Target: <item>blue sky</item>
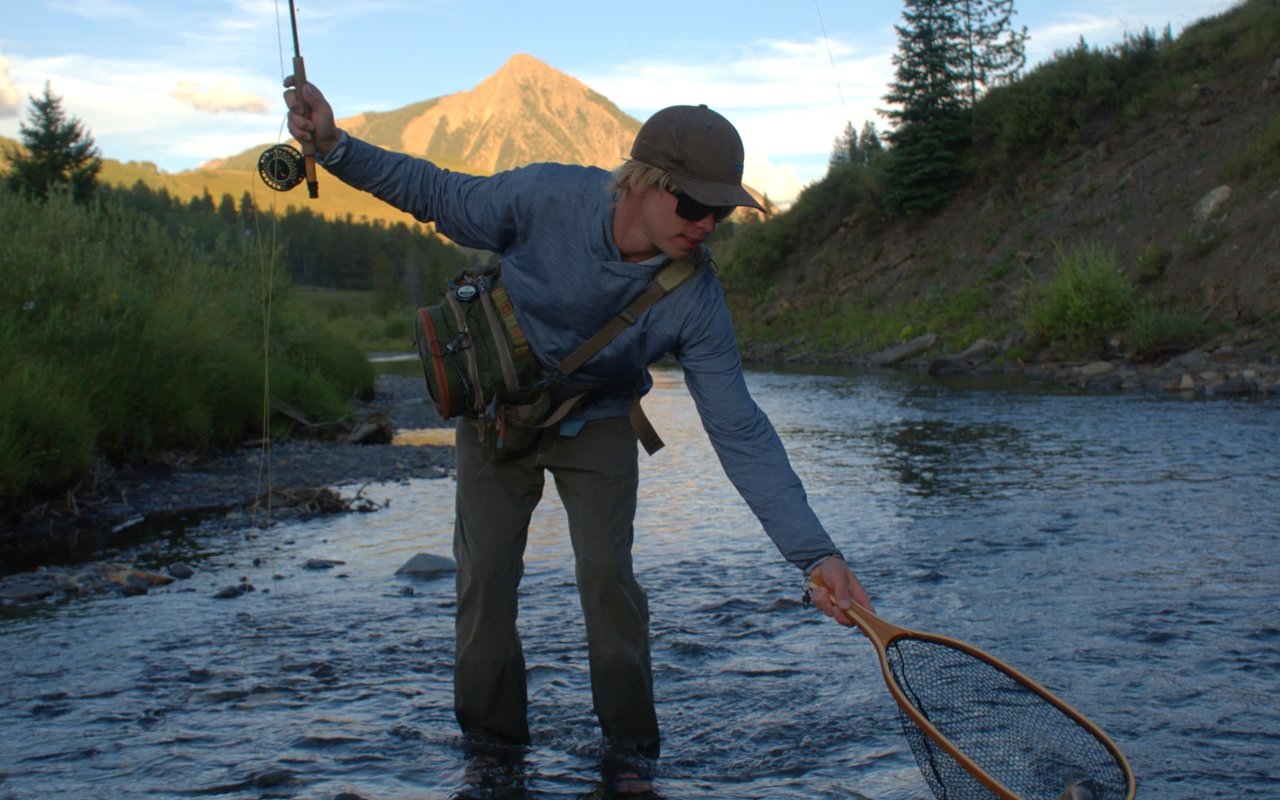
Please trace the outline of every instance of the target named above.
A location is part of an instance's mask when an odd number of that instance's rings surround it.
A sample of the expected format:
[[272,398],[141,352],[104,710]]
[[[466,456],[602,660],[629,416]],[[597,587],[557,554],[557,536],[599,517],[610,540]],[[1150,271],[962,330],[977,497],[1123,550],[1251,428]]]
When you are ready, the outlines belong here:
[[[298,0],[297,15],[308,78],[324,90],[340,116],[387,110],[473,87],[515,54],[525,52],[579,79],[640,120],[668,104],[704,102],[734,120],[747,146],[747,181],[782,202],[824,173],[831,146],[847,122],[886,124],[877,114],[890,79],[902,7],[900,0],[745,0],[696,4],[687,0],[492,2],[481,0]],[[113,159],[150,161],[173,172],[282,138],[281,79],[291,67],[288,0],[0,0],[0,135],[17,138],[29,96],[41,94],[47,81],[68,112],[85,122],[103,154]],[[1107,46],[1144,27],[1180,29],[1237,5],[1233,0],[1020,0],[1015,21],[1029,29],[1028,58],[1033,65],[1084,38],[1090,45]]]

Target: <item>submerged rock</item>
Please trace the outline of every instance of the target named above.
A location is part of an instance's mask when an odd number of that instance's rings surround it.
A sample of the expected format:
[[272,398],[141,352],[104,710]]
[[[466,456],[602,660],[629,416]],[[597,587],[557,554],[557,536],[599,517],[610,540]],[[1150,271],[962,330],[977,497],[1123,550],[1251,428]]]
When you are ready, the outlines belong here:
[[455,573],[457,568],[453,560],[445,557],[422,553],[415,555],[401,567],[394,574],[423,578],[432,578]]
[[241,582],[241,583],[224,587],[214,594],[215,599],[231,599],[239,597],[250,592],[255,591],[255,587],[251,584],[247,582]]
[[324,570],[331,569],[337,566],[345,565],[346,561],[331,559],[310,558],[303,565],[305,569],[312,570]]

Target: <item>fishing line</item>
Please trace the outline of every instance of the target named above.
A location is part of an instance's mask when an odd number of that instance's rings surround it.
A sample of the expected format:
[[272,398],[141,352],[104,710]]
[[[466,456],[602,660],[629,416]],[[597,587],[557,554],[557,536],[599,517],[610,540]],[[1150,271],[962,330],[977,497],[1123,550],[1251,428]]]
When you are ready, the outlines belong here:
[[[270,359],[270,331],[272,314],[278,231],[277,198],[273,191],[269,212],[271,216],[270,234],[263,253],[264,241],[257,194],[257,183],[251,178],[251,201],[258,254],[262,323],[262,392],[260,418],[261,437],[257,480],[250,522],[254,528],[270,526],[273,495],[273,478],[271,466],[271,442],[270,419],[271,408]],[[275,0],[275,15],[279,66],[282,85],[285,77],[285,59],[279,0]],[[287,119],[287,111],[277,132],[277,144],[281,143]]]
[[846,119],[849,117],[847,106],[834,59],[825,25],[820,8],[819,0],[814,0],[815,9],[819,22],[824,42],[832,69],[834,81],[836,85]]
[[[264,243],[256,191],[257,187],[254,183],[250,199],[254,216],[254,227],[258,251],[262,320],[262,369],[261,434],[258,475],[250,522],[255,529],[271,526],[274,489],[272,470],[271,393],[271,335],[276,265],[280,256],[278,199],[273,195],[269,212],[271,216],[270,235]],[[277,134],[277,143],[262,154],[258,163],[258,174],[267,185],[277,192],[290,190],[305,180],[311,199],[318,197],[313,143],[303,141],[301,153],[283,142],[289,116],[286,111]],[[293,0],[288,0],[293,48],[293,88],[299,92],[305,85],[305,69],[299,45],[296,16]],[[275,13],[277,26],[277,46],[282,86],[285,82],[285,49],[280,11],[280,0],[275,0]]]
[[[261,414],[260,419],[261,434],[258,473],[251,522],[254,528],[270,525],[273,487],[271,465],[270,397],[270,331],[272,315],[275,267],[277,255],[277,216],[276,199],[273,193],[269,212],[271,216],[270,234],[264,251],[263,235],[255,184],[251,191],[251,201],[258,254],[262,317],[262,354],[263,358]],[[265,498],[265,509],[260,508]],[[259,519],[260,510],[265,516]]]

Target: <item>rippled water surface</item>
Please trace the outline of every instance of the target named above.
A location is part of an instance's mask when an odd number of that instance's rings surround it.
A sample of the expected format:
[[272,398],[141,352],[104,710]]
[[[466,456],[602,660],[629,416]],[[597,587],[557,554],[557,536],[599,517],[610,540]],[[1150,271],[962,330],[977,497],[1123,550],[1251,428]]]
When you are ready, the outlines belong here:
[[[1137,396],[1089,395],[1018,385],[921,382],[900,376],[752,373],[749,382],[787,444],[814,504],[888,620],[969,640],[1029,673],[1101,725],[1125,749],[1139,778],[1139,796],[1153,798],[1276,797],[1280,783],[1280,404]],[[599,751],[567,532],[551,487],[531,531],[520,618],[530,673],[533,744],[518,775],[469,772],[451,712],[452,583],[395,578],[394,571],[416,552],[450,553],[452,480],[368,487],[387,510],[183,543],[182,557],[208,559],[196,578],[144,597],[87,599],[0,620],[0,798],[141,797],[451,798],[456,797],[602,797]],[[645,406],[669,445],[656,459],[644,458],[635,561],[652,606],[656,690],[665,742],[654,788],[664,798],[927,798],[866,640],[799,607],[800,574],[781,559],[718,469],[677,373],[663,373]],[[244,577],[258,589],[235,600],[213,599],[215,591]],[[332,570],[305,570],[308,557],[345,561]]]

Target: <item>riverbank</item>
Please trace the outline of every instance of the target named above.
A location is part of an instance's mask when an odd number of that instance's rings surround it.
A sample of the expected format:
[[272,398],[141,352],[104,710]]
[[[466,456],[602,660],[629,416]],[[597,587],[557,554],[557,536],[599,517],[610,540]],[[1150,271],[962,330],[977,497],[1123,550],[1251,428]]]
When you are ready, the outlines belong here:
[[980,339],[963,351],[954,353],[939,352],[938,338],[932,333],[871,353],[815,350],[802,341],[744,345],[744,358],[751,362],[776,365],[821,365],[910,371],[937,377],[982,374],[1014,375],[1035,381],[1105,392],[1172,392],[1195,397],[1280,396],[1280,334],[1263,328],[1243,328],[1157,362],[1138,362],[1123,354],[1123,342],[1116,342],[1116,353],[1108,357],[1085,360],[1056,359],[1050,351],[1029,360],[1010,356],[1014,343]]
[[[195,529],[215,530],[250,529],[319,514],[377,510],[377,504],[361,494],[363,485],[447,476],[454,462],[451,448],[436,446],[402,446],[373,436],[374,443],[358,444],[343,438],[334,440],[298,439],[264,448],[258,443],[217,455],[173,457],[170,462],[136,469],[102,467],[92,486],[27,511],[0,535],[0,604],[20,604],[105,591],[141,593],[175,578],[170,574],[137,569],[132,548]],[[378,377],[374,398],[356,408],[356,420],[383,430],[407,430],[446,426],[426,400],[421,377],[386,375]]]
[[[376,443],[358,444],[345,440],[300,439],[264,448],[255,445],[215,456],[175,458],[172,463],[139,470],[104,470],[96,485],[61,502],[30,510],[27,524],[0,533],[0,604],[21,604],[101,591],[142,593],[173,580],[175,575],[137,569],[129,547],[162,540],[191,528],[245,530],[319,514],[378,510],[377,503],[362,494],[364,484],[448,476],[453,456],[449,447],[393,444],[374,437]],[[1258,330],[1243,330],[1157,364],[1133,363],[1121,357],[1083,362],[1052,361],[1023,362],[1003,357],[1006,347],[983,339],[959,354],[938,354],[934,337],[924,336],[873,354],[814,353],[799,344],[744,348],[747,361],[759,365],[807,364],[916,372],[936,376],[1000,374],[1102,392],[1174,392],[1187,397],[1274,397],[1280,394],[1280,363],[1267,335]],[[380,375],[373,399],[357,408],[357,419],[387,432],[447,427],[428,402],[418,375]]]

